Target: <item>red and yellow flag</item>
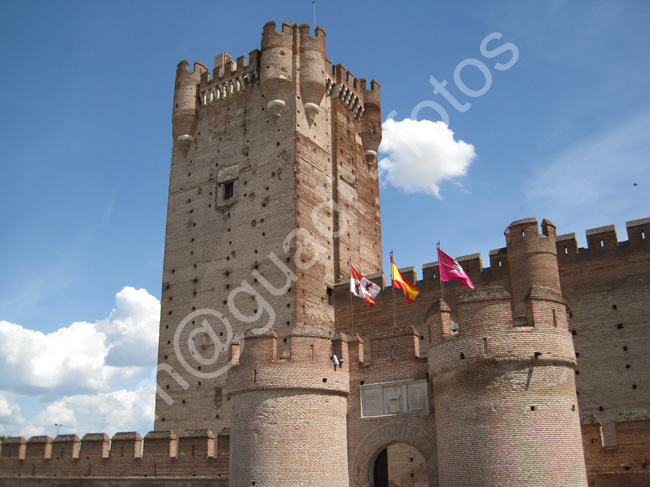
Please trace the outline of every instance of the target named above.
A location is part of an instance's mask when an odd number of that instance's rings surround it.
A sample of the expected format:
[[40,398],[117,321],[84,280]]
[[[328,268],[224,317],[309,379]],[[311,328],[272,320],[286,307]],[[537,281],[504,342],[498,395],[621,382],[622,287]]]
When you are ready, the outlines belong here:
[[392,254],[390,258],[391,262],[391,274],[392,286],[399,289],[402,289],[409,304],[414,302],[416,298],[420,291],[417,287],[405,279],[402,275],[394,261],[392,256]]

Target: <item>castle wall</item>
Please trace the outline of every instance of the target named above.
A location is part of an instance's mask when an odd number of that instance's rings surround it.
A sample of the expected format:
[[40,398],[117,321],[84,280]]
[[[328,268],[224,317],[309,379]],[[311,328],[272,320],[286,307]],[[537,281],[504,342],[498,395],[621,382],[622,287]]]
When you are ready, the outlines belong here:
[[[144,454],[142,450],[143,440],[138,433],[116,433],[111,440],[106,434],[87,434],[80,440],[77,435],[61,435],[53,440],[47,436],[33,437],[27,441],[23,438],[9,438],[0,454],[0,485],[10,485],[17,483],[24,485],[79,485],[74,479],[84,479],[85,485],[119,485],[129,486],[136,482],[162,486],[171,485],[205,485],[204,480],[211,479],[211,485],[227,485],[229,456],[214,443],[228,443],[228,437],[222,436],[216,437],[211,431],[203,430],[186,430],[179,438],[172,432],[151,432],[144,438]],[[45,484],[39,484],[39,479],[48,479]],[[220,455],[216,455],[216,449],[220,450]]]
[[650,219],[627,222],[628,240],[619,242],[613,225],[587,231],[587,248],[578,248],[574,233],[558,237],[558,258],[563,294],[569,304],[571,315],[571,327],[577,356],[576,383],[585,438],[586,463],[591,474],[590,480],[606,473],[609,477],[645,474],[646,482],[650,482],[650,477],[644,459],[650,458],[650,446],[645,442],[639,442],[638,433],[647,432],[650,419],[650,359],[647,352],[650,348],[650,338],[647,315],[650,310]]
[[144,486],[149,487],[228,487],[227,480],[202,479],[168,480],[146,479],[131,480],[127,479],[113,479],[109,480],[105,479],[67,479],[63,480],[49,479],[22,479],[18,480],[4,479],[0,482],[1,487],[140,487]]
[[[577,358],[575,376],[584,440],[592,441],[592,428],[598,429],[599,449],[584,449],[590,481],[603,483],[603,474],[613,482],[616,475],[645,475],[644,458],[650,458],[646,443],[637,441],[634,430],[645,431],[650,401],[645,394],[648,390],[646,371],[650,368],[650,359],[643,351],[648,349],[647,315],[650,289],[650,254],[648,247],[650,219],[627,222],[628,241],[618,242],[612,226],[588,231],[588,248],[578,249],[574,234],[558,236],[556,250],[562,295],[570,310],[570,325]],[[349,284],[345,281],[335,287],[337,327],[344,332],[355,330],[366,342],[364,354],[366,362],[371,362],[372,348],[368,340],[376,330],[393,325],[392,288],[386,287],[377,297],[374,309],[358,298],[352,301],[354,324],[350,319]],[[440,297],[438,264],[424,264],[419,281],[414,267],[401,269],[404,275],[418,286],[422,292],[414,304],[407,304],[400,290],[396,292],[397,324],[411,323],[419,330],[422,345],[431,344],[430,328],[424,324],[430,304]],[[490,267],[483,268],[479,254],[457,258],[478,288],[499,286],[511,292],[510,274],[523,272],[518,268],[512,268],[507,247],[490,251]],[[453,322],[458,320],[457,296],[468,289],[453,281],[445,284],[445,300],[449,305]],[[633,455],[619,453],[624,445],[635,445]],[[381,285],[385,283],[383,275],[371,276],[373,281]],[[562,313],[560,308],[556,308],[556,320]],[[546,318],[547,322],[554,317],[548,312]],[[427,354],[421,346],[421,357]],[[531,309],[525,313],[534,314]]]

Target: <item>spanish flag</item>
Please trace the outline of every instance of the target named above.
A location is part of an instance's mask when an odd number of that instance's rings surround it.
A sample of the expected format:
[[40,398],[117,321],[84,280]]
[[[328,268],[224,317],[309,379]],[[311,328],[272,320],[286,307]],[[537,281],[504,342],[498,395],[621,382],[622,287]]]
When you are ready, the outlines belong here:
[[391,262],[391,274],[392,286],[395,288],[402,289],[409,304],[414,302],[417,296],[421,292],[418,288],[405,279],[403,277],[397,266],[394,261],[392,256],[392,254],[390,258]]

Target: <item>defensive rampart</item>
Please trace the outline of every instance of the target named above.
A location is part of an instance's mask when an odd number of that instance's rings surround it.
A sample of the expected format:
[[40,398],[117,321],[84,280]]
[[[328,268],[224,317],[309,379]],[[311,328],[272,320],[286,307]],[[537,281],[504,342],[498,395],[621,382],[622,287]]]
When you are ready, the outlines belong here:
[[[185,430],[179,437],[172,431],[154,431],[147,434],[144,439],[137,433],[117,433],[111,438],[103,433],[85,435],[80,439],[76,434],[60,435],[53,439],[48,436],[36,436],[27,440],[21,437],[9,437],[3,444],[0,453],[0,479],[34,479],[45,478],[54,483],[56,479],[82,479],[89,482],[93,479],[115,479],[147,481],[170,479],[184,479],[188,481],[206,479],[211,479],[211,485],[227,486],[229,455],[229,431],[224,431],[216,437],[209,429]],[[5,485],[6,480],[0,480]]]

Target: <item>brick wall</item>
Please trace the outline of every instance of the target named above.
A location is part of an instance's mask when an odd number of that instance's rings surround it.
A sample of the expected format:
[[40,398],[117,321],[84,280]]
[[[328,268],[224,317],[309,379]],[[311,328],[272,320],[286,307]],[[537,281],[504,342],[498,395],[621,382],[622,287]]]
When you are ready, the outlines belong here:
[[[101,481],[92,479],[137,479],[141,482],[159,479],[212,479],[213,485],[228,485],[219,479],[227,479],[229,458],[227,449],[223,451],[223,443],[227,446],[229,438],[223,435],[216,438],[212,432],[206,429],[184,431],[179,438],[174,432],[151,432],[144,437],[144,455],[142,451],[143,440],[138,433],[117,433],[111,438],[104,434],[87,434],[80,440],[77,435],[61,435],[52,440],[49,436],[32,437],[27,441],[23,438],[16,437],[8,438],[0,455],[0,484],[11,485],[8,479],[48,479],[51,483],[58,479],[69,479],[82,478],[89,483],[94,482],[99,485]],[[35,483],[20,483],[20,485],[39,485]]]
[[229,377],[232,409],[230,487],[248,487],[252,485],[276,485],[289,486],[322,485],[345,487],[349,486],[346,443],[346,419],[349,376],[347,366],[336,367],[331,360],[333,344],[339,350],[337,356],[348,363],[347,343],[343,337],[335,337],[334,344],[327,334],[315,327],[299,327],[292,332],[291,347],[284,358],[277,358],[277,336],[272,329],[254,329],[244,334],[245,345],[238,364],[232,368]]

